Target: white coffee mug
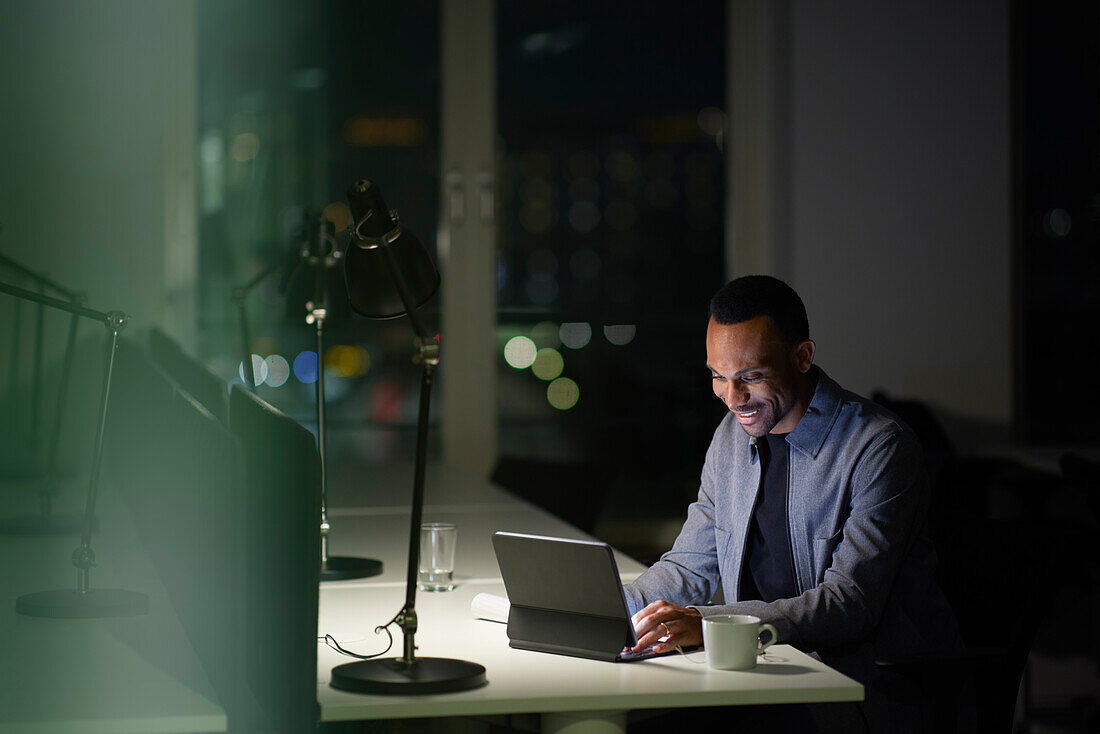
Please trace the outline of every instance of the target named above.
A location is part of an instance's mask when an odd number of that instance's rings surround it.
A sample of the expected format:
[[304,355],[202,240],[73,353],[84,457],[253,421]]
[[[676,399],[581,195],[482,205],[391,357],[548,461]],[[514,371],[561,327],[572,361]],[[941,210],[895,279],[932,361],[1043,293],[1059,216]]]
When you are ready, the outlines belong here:
[[[773,625],[762,623],[759,617],[748,615],[713,615],[703,617],[702,621],[704,645],[710,667],[725,670],[746,670],[755,667],[757,656],[777,641],[777,634]],[[765,632],[769,633],[767,642],[762,642],[761,637]]]

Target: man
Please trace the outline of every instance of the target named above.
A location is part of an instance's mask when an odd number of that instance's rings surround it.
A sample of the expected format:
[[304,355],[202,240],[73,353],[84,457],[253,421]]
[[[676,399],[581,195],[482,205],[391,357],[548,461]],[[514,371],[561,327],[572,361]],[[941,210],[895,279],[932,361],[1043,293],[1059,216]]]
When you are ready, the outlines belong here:
[[[813,363],[816,345],[809,337],[807,314],[799,296],[783,282],[767,276],[747,276],[728,283],[712,299],[706,340],[707,364],[715,393],[729,408],[708,449],[698,496],[672,549],[626,589],[641,649],[653,644],[659,653],[702,643],[701,617],[712,614],[751,614],[776,627],[779,640],[816,654],[867,686],[866,719],[893,723],[907,716],[877,690],[876,659],[915,657],[958,646],[954,615],[934,580],[935,554],[925,531],[929,490],[920,444],[910,430],[882,407],[844,390]],[[725,602],[711,604],[720,586]]]

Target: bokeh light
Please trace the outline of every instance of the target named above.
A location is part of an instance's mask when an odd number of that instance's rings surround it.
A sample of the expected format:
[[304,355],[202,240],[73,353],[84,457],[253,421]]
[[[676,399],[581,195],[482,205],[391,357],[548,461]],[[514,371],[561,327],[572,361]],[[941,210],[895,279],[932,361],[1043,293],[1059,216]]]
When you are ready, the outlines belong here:
[[329,373],[339,377],[352,378],[362,377],[367,373],[370,367],[370,356],[366,349],[358,345],[335,345],[326,350],[325,357],[325,366]]
[[318,361],[316,352],[306,350],[300,353],[295,358],[293,364],[293,371],[298,380],[303,383],[310,384],[315,383],[318,378]]
[[549,403],[555,408],[559,410],[568,410],[575,406],[579,400],[579,387],[576,382],[569,378],[561,377],[551,382],[547,389],[547,398]]
[[246,162],[255,158],[258,153],[260,146],[260,141],[257,135],[251,132],[246,132],[236,135],[232,140],[229,147],[230,156],[233,160],[239,162]]
[[351,220],[351,214],[349,206],[340,200],[326,205],[322,212],[323,218],[333,223],[335,231],[339,233],[345,230],[348,226]]
[[504,357],[506,362],[515,369],[525,369],[534,363],[537,355],[537,350],[535,342],[526,336],[515,336],[508,341],[504,348]]
[[1044,229],[1048,235],[1057,238],[1062,238],[1069,235],[1072,225],[1072,219],[1070,214],[1064,208],[1054,208],[1047,213],[1044,219]]
[[266,384],[272,387],[280,387],[285,384],[290,374],[290,367],[288,362],[282,355],[276,354],[272,354],[267,357],[266,361]]
[[559,336],[562,344],[567,347],[573,349],[578,349],[582,348],[588,344],[592,335],[592,330],[590,325],[585,322],[568,322],[562,324],[559,330]]
[[343,127],[343,138],[349,145],[365,147],[379,146],[390,147],[409,147],[419,145],[425,136],[427,127],[424,121],[416,118],[395,117],[389,118],[375,118],[364,116],[356,116],[347,120]]
[[[268,372],[268,366],[266,361],[258,354],[251,355],[252,363],[252,370],[255,374],[257,386],[265,383]],[[238,373],[241,380],[247,385],[252,385],[252,374],[246,374],[245,364],[242,360],[239,364]]]
[[559,324],[549,321],[543,321],[536,324],[531,330],[530,335],[536,346],[540,348],[545,347],[557,347],[561,345],[559,333]]
[[539,349],[531,368],[533,373],[539,378],[546,381],[550,381],[560,376],[564,368],[564,361],[561,354],[556,349],[550,348]]
[[697,123],[700,130],[711,137],[716,137],[725,130],[727,123],[727,117],[723,110],[713,107],[705,107],[699,111],[697,118]]
[[630,324],[621,324],[617,325],[605,325],[603,328],[604,335],[608,342],[614,345],[621,346],[630,343],[634,338],[636,334],[636,325]]
[[220,135],[213,133],[205,136],[202,140],[199,147],[200,153],[200,158],[203,163],[212,164],[221,162],[223,160],[224,144]]
[[370,389],[370,414],[373,421],[392,423],[400,421],[402,412],[403,388],[396,380],[387,378],[378,380]]

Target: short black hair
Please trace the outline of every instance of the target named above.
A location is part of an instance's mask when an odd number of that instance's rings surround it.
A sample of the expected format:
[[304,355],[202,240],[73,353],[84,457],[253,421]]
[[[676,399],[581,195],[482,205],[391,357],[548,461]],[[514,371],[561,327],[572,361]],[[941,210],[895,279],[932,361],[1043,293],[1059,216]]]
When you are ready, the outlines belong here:
[[807,313],[800,297],[788,284],[774,277],[765,275],[748,275],[731,281],[717,291],[710,301],[709,314],[717,323],[725,325],[741,323],[760,316],[770,317],[788,344],[795,345],[809,338],[809,329]]

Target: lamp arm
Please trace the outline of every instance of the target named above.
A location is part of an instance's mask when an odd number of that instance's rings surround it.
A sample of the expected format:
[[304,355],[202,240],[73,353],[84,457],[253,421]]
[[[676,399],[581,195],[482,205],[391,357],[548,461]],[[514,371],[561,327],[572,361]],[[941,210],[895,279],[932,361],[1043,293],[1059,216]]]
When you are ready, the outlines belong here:
[[62,286],[55,281],[32,270],[12,259],[4,255],[0,255],[0,263],[8,268],[16,271],[42,285],[46,286],[72,300],[77,299],[79,294],[77,292]]
[[71,313],[103,323],[109,327],[111,323],[111,313],[94,310],[80,305],[40,294],[35,292],[5,283],[0,281],[0,292],[7,293],[19,298]]
[[270,264],[263,270],[246,283],[234,289],[234,295],[236,299],[241,299],[247,296],[249,292],[271,275],[276,272],[281,268],[285,267],[285,263],[277,261]]
[[415,662],[415,645],[414,638],[417,627],[417,619],[415,611],[415,600],[419,567],[420,529],[424,501],[427,443],[431,387],[434,379],[435,362],[423,361],[422,366],[422,374],[419,401],[413,496],[409,536],[409,547],[405,605],[397,619],[404,633],[404,654],[402,660],[405,664],[410,665]]
[[92,464],[86,501],[84,521],[80,545],[73,552],[72,561],[77,570],[77,592],[81,595],[87,595],[91,589],[90,578],[90,568],[95,565],[95,553],[90,546],[103,450],[103,438],[105,430],[113,373],[119,341],[119,335],[129,317],[122,312],[112,311],[107,316],[106,326],[110,332],[108,343],[106,365],[100,403]]
[[87,547],[90,543],[91,532],[98,490],[98,485],[103,449],[103,438],[105,430],[113,374],[117,353],[120,333],[125,326],[128,318],[125,314],[116,311],[109,313],[107,327],[110,332],[105,372],[100,402],[91,473],[86,501],[85,520],[80,547]]

